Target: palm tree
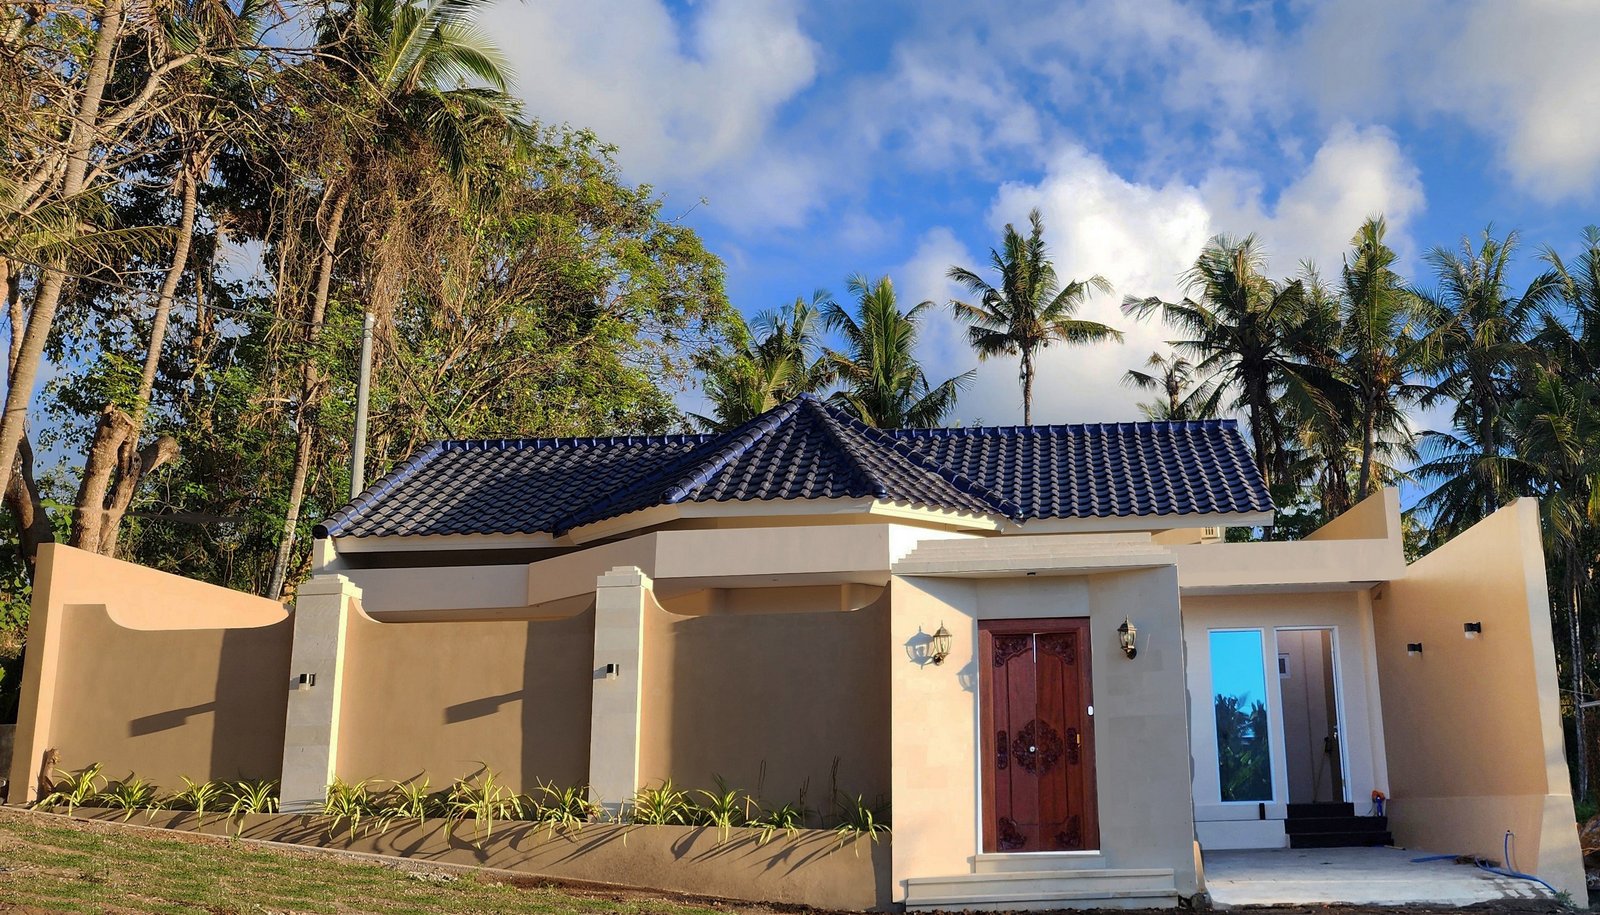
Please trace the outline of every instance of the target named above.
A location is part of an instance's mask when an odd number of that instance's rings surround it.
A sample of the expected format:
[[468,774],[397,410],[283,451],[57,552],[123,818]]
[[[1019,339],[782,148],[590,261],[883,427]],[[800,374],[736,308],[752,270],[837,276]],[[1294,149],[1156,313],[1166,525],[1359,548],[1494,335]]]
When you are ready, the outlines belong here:
[[[408,159],[406,152],[422,146],[434,150],[449,173],[464,177],[470,167],[474,136],[485,130],[498,130],[519,138],[525,129],[518,119],[516,102],[506,91],[509,80],[500,54],[472,22],[489,0],[459,0],[423,4],[413,0],[354,0],[324,16],[318,25],[322,64],[341,74],[353,88],[351,97],[327,106],[332,141],[323,165],[325,185],[315,224],[320,247],[312,293],[303,318],[305,348],[315,350],[325,321],[335,265],[341,251],[347,212],[354,198],[375,210],[364,223],[373,248],[364,299],[369,309],[390,310],[397,296],[397,264],[403,260],[405,210],[395,200],[405,179],[398,177],[396,163]],[[268,593],[277,598],[284,588],[311,464],[317,410],[324,388],[316,359],[307,359],[301,370],[301,391],[296,413],[297,442],[284,522]]]
[[1285,431],[1274,401],[1293,365],[1291,315],[1305,294],[1299,279],[1278,285],[1264,275],[1265,257],[1254,234],[1239,240],[1220,235],[1210,240],[1183,279],[1191,295],[1173,304],[1154,298],[1126,297],[1123,312],[1142,318],[1155,314],[1186,336],[1173,344],[1194,359],[1196,370],[1235,396],[1234,406],[1246,412],[1256,462],[1269,485],[1286,470]]
[[936,427],[953,408],[959,391],[973,379],[975,369],[931,386],[915,355],[919,321],[935,303],[925,301],[905,312],[900,312],[892,282],[887,276],[873,281],[859,273],[848,280],[848,288],[857,300],[854,316],[832,301],[825,306],[824,317],[829,328],[841,333],[846,343],[846,352],[829,351],[828,357],[845,389],[834,394],[832,400],[866,424],[880,428]]
[[1420,331],[1421,301],[1393,268],[1398,256],[1385,242],[1386,222],[1381,216],[1367,219],[1351,240],[1353,250],[1345,256],[1342,274],[1343,307],[1340,337],[1344,354],[1344,373],[1354,395],[1361,453],[1356,499],[1377,492],[1383,481],[1377,465],[1380,439],[1386,435],[1409,439],[1407,409],[1427,395],[1427,387],[1412,381],[1413,373],[1423,365],[1424,347],[1429,343]]
[[1450,431],[1432,430],[1423,433],[1423,449],[1433,456],[1414,471],[1420,479],[1440,481],[1418,504],[1432,519],[1434,532],[1447,535],[1466,529],[1516,496],[1530,491],[1530,481],[1511,461],[1507,411],[1518,395],[1518,373],[1534,355],[1529,343],[1538,311],[1561,291],[1553,271],[1537,277],[1518,294],[1511,291],[1509,274],[1518,236],[1513,232],[1499,240],[1487,228],[1477,249],[1464,238],[1459,252],[1437,247],[1428,256],[1440,287],[1427,301],[1429,344],[1426,353],[1426,372],[1434,383],[1423,403],[1454,401]]
[[1103,324],[1074,317],[1093,289],[1110,295],[1113,287],[1100,274],[1061,285],[1044,243],[1041,213],[1036,208],[1029,213],[1031,232],[1024,238],[1010,223],[1005,226],[1001,249],[990,249],[991,268],[998,277],[999,287],[992,286],[974,271],[952,265],[947,274],[976,298],[976,304],[959,301],[949,303],[957,316],[968,324],[969,341],[981,360],[994,356],[1020,354],[1024,425],[1031,424],[1036,351],[1058,342],[1077,345],[1123,338],[1120,332]]
[[1215,415],[1217,391],[1214,386],[1198,379],[1194,365],[1181,356],[1152,352],[1143,364],[1148,371],[1130,369],[1124,375],[1122,381],[1124,385],[1140,390],[1156,392],[1158,396],[1150,402],[1140,404],[1141,413],[1148,419],[1178,421],[1210,418]]
[[[1591,569],[1595,554],[1595,530],[1600,527],[1600,389],[1588,377],[1542,367],[1535,368],[1533,380],[1523,397],[1511,406],[1509,427],[1514,440],[1514,454],[1509,460],[1529,479],[1538,481],[1535,491],[1539,494],[1547,552],[1560,568],[1558,603],[1565,613],[1569,643],[1568,675],[1574,700],[1586,696],[1584,668],[1583,595],[1592,582]],[[1577,736],[1575,742],[1579,798],[1589,797],[1587,730],[1581,708],[1576,713]]]
[[702,364],[705,389],[713,408],[713,417],[692,415],[703,426],[713,431],[728,431],[801,394],[817,392],[832,382],[835,369],[821,348],[822,315],[831,298],[825,290],[817,290],[810,301],[800,298],[778,310],[763,312],[752,322],[759,337],[752,340],[752,327],[743,327],[744,343],[736,353]]

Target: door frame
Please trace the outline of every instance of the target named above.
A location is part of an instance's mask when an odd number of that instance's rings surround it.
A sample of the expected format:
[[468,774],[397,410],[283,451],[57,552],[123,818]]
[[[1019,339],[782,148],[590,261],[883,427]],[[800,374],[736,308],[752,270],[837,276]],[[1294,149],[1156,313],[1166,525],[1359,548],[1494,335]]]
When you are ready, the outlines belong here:
[[[979,796],[978,813],[978,854],[1097,854],[1102,846],[1098,811],[1098,780],[1092,667],[1093,657],[1092,624],[1091,617],[990,618],[976,620],[977,671],[974,688],[978,709],[977,759]],[[987,694],[992,685],[992,673],[983,649],[987,637],[995,634],[1046,633],[1072,631],[1080,633],[1080,700],[1085,706],[1082,755],[1088,766],[1084,798],[1085,848],[1067,851],[1000,852],[987,850],[989,833],[995,820],[995,788],[992,764],[994,752],[994,711]]]
[[[1303,624],[1301,625],[1273,626],[1273,643],[1274,673],[1276,669],[1276,658],[1279,652],[1278,633],[1285,631],[1326,631],[1330,633],[1330,663],[1332,672],[1336,726],[1338,730],[1338,742],[1342,801],[1352,803],[1349,756],[1348,751],[1348,730],[1346,725],[1343,674],[1341,665],[1340,634],[1338,625],[1329,624],[1323,625]],[[1280,708],[1278,725],[1281,732],[1284,727],[1281,711],[1282,702],[1281,683],[1275,682],[1274,692]],[[1285,803],[1288,802],[1288,774],[1285,766]],[[1287,733],[1279,733],[1279,744],[1287,746]]]

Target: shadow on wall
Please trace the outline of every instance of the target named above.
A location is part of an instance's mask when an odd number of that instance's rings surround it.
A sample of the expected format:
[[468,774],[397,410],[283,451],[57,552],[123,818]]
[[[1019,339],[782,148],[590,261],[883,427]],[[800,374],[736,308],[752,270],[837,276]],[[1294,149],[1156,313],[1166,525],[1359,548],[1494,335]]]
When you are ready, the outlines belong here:
[[641,779],[646,785],[669,779],[684,787],[709,787],[718,776],[734,787],[765,795],[763,803],[790,803],[804,790],[806,805],[821,813],[831,810],[835,760],[839,791],[872,802],[889,797],[889,666],[895,656],[889,640],[889,599],[887,589],[870,606],[850,611],[783,612],[781,603],[755,612],[686,617],[653,606],[645,629],[645,689],[641,741]]

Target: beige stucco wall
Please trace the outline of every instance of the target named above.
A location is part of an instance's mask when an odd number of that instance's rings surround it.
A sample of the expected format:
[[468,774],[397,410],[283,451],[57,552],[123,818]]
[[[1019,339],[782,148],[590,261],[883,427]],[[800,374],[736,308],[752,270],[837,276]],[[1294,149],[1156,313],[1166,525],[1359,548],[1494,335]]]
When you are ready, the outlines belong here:
[[819,606],[808,589],[742,589],[738,600],[707,616],[679,616],[653,604],[646,610],[643,665],[644,687],[640,731],[640,781],[649,785],[668,779],[685,788],[710,788],[718,775],[734,787],[761,794],[770,805],[795,801],[806,787],[806,805],[827,814],[833,763],[838,760],[838,789],[871,801],[889,796],[889,601],[885,594],[864,609],[839,612],[837,593]]
[[[977,620],[1087,616],[1090,622],[1097,788],[1101,852],[1108,868],[1171,867],[1180,893],[1191,896],[1198,888],[1193,848],[1194,825],[1189,796],[1189,751],[1182,637],[1176,569],[1168,563],[1148,568],[1088,574],[1006,578],[953,578],[910,576],[894,579],[890,642],[909,650],[893,664],[893,780],[896,832],[893,873],[898,899],[905,878],[970,873],[980,848],[977,663]],[[912,649],[942,623],[955,635],[951,658],[941,667],[917,665]],[[1129,616],[1140,631],[1138,658],[1124,658],[1115,630]]]
[[487,766],[515,790],[530,791],[539,780],[565,787],[587,784],[594,621],[592,609],[565,618],[503,621],[383,623],[359,611],[351,614],[347,635],[337,770],[343,779],[406,779],[426,774],[436,787]]
[[[891,877],[894,900],[903,900],[907,877],[970,873],[978,845],[979,798],[976,648],[977,582],[972,579],[905,577],[892,580],[888,663],[891,699],[891,785],[895,838]],[[921,662],[917,654],[941,623],[954,634],[949,657],[941,666]]]
[[39,555],[11,780],[10,803],[32,800],[40,762],[47,747],[59,750],[61,767],[75,769],[98,761],[114,779],[132,771],[167,788],[179,786],[180,778],[275,778],[280,766],[292,623],[290,616],[278,603],[56,544],[46,544]]
[[[1396,839],[1410,846],[1501,859],[1504,832],[1514,831],[1516,864],[1584,900],[1584,882],[1565,759],[1559,696],[1537,503],[1525,498],[1511,504],[1409,567],[1404,578],[1382,588],[1374,601],[1377,664],[1387,704],[1384,712],[1392,799],[1389,810]],[[1463,623],[1481,621],[1485,633],[1475,641],[1464,638]],[[1422,656],[1408,656],[1407,643],[1422,642]]]

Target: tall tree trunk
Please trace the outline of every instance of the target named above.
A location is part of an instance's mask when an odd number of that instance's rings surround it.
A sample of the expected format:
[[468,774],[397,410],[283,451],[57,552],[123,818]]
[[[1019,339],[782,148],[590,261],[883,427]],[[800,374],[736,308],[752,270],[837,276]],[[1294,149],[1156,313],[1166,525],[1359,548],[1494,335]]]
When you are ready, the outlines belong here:
[[109,404],[102,411],[85,462],[85,469],[74,508],[73,546],[113,556],[122,519],[144,475],[177,456],[177,441],[166,435],[142,451],[140,444],[176,293],[187,267],[197,216],[198,173],[204,163],[189,159],[180,171],[181,209],[176,244],[157,298],[142,373],[131,416]]
[[1022,353],[1022,381],[1023,387],[1024,425],[1031,425],[1031,407],[1033,396],[1033,388],[1034,376],[1032,351],[1024,346]]
[[1569,549],[1565,558],[1564,582],[1569,612],[1570,689],[1574,704],[1575,761],[1577,772],[1577,795],[1580,800],[1587,800],[1590,794],[1588,758],[1588,730],[1585,726],[1587,709],[1583,708],[1586,695],[1584,689],[1584,657],[1581,612],[1582,585],[1577,570],[1584,561],[1576,549]]
[[1369,396],[1364,398],[1363,413],[1361,421],[1362,439],[1362,461],[1359,478],[1357,499],[1363,499],[1371,493],[1374,470],[1375,436],[1375,417],[1376,405],[1374,397]]
[[[275,599],[283,595],[300,514],[302,510],[314,439],[314,422],[321,381],[313,353],[308,352],[302,371],[301,397],[296,414],[297,441],[286,515],[267,595]],[[335,260],[344,217],[349,198],[349,190],[342,185],[334,191],[336,196],[322,234],[323,245],[318,268],[318,279],[308,316],[305,336],[308,350],[312,349],[319,338],[325,318]]]
[[[66,279],[64,258],[58,255],[46,266],[8,382],[10,386],[0,421],[0,494],[9,491],[10,479],[24,432],[28,409],[46,342]],[[100,110],[112,65],[113,52],[122,35],[125,0],[105,0],[81,98],[70,133],[66,167],[61,186],[61,199],[70,199],[82,192],[98,130]]]

